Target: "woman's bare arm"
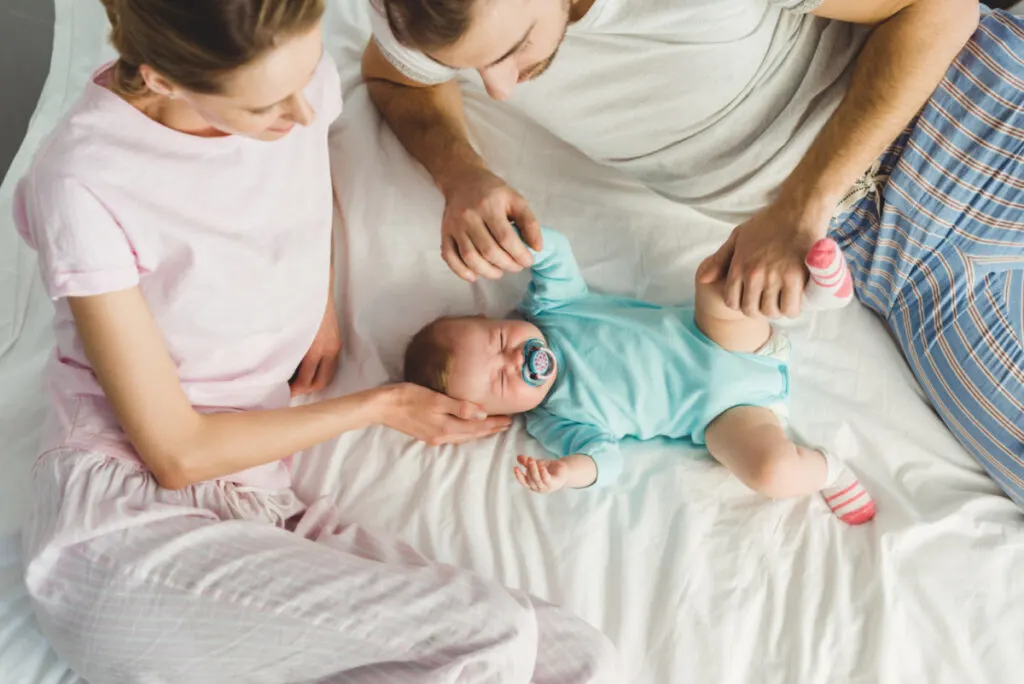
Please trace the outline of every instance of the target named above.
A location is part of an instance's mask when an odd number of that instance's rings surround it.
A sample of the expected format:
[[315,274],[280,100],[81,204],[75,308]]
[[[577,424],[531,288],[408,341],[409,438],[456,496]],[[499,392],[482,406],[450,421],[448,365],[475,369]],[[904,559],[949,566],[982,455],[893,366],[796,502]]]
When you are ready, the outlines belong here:
[[201,415],[193,409],[178,380],[177,371],[142,294],[137,287],[95,296],[69,298],[70,307],[91,365],[122,426],[140,456],[162,486],[174,489],[272,462],[346,432],[380,422],[432,443],[469,441],[507,427],[506,418],[479,419],[479,408],[406,385],[395,385],[297,407],[275,410]]

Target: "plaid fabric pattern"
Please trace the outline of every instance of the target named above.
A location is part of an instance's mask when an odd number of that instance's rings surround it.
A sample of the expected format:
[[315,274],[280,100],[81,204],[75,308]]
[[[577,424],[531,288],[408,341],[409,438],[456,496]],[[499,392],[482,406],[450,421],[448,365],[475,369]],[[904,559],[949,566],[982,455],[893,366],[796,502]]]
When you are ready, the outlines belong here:
[[870,189],[834,220],[831,231],[851,263],[858,297],[886,320],[924,391],[950,430],[1019,506],[1024,507],[1024,19],[999,11],[984,14],[980,26],[923,110],[858,186]]

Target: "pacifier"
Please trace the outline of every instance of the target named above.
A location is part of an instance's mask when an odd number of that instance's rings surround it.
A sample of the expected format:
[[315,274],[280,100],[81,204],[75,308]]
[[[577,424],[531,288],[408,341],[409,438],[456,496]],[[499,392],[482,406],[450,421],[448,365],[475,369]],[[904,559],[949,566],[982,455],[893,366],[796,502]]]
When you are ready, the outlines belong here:
[[524,346],[524,360],[522,368],[522,375],[525,382],[534,387],[540,387],[553,376],[555,369],[555,358],[553,352],[538,339],[529,339]]

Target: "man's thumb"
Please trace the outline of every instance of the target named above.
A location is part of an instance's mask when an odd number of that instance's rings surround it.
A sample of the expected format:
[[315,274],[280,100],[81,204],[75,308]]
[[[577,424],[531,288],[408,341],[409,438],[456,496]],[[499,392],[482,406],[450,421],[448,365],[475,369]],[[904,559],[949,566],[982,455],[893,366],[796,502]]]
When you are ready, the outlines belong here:
[[515,222],[521,237],[524,242],[535,251],[540,251],[542,248],[542,235],[540,222],[533,213],[525,199],[518,197],[513,200],[511,207],[513,215],[512,217]]
[[699,266],[697,272],[697,281],[703,284],[709,284],[714,282],[724,276],[722,272],[722,259],[719,252],[707,257]]
[[716,252],[705,259],[699,266],[697,272],[697,281],[703,284],[709,284],[724,278],[727,274],[728,267],[731,261],[735,244],[735,230]]

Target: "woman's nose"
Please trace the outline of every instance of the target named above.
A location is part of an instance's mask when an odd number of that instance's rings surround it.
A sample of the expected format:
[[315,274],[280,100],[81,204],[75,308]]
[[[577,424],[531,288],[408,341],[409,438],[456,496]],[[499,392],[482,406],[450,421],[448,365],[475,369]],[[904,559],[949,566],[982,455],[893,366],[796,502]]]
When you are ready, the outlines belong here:
[[293,98],[290,112],[288,118],[292,121],[302,126],[308,126],[315,120],[315,111],[303,94],[298,94]]
[[518,80],[519,75],[518,68],[513,59],[508,59],[494,66],[479,70],[488,94],[495,100],[503,101],[509,97]]

